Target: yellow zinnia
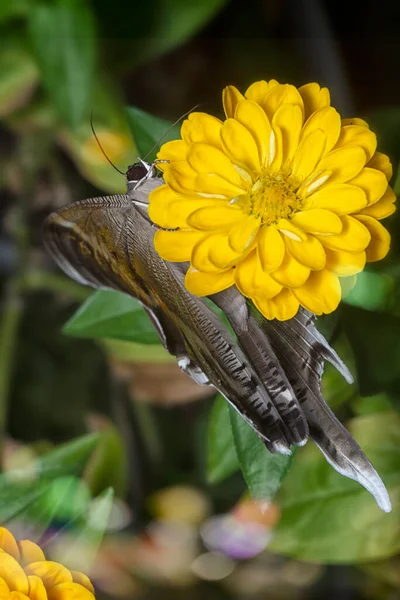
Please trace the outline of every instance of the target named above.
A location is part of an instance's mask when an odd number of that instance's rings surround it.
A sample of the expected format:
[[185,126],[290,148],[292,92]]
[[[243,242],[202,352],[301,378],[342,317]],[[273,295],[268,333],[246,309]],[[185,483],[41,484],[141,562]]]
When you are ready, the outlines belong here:
[[94,600],[94,589],[88,577],[82,573],[74,571],[70,571],[60,564],[52,561],[47,561],[43,552],[38,545],[28,540],[16,541],[13,535],[6,529],[1,527],[0,532],[0,600]]
[[195,295],[210,295],[234,285],[269,319],[285,320],[294,317],[300,305],[316,314],[331,313],[337,306],[341,297],[339,278],[354,275],[362,270],[366,262],[381,260],[389,251],[390,235],[379,221],[393,213],[395,197],[388,183],[393,171],[388,156],[376,151],[376,136],[362,119],[343,119],[331,105],[329,91],[313,82],[298,88],[272,80],[253,83],[243,95],[232,85],[223,90],[223,102],[227,120],[223,121],[204,113],[192,113],[182,124],[181,139],[163,144],[157,158],[167,162],[157,164],[164,174],[165,184],[153,191],[150,197],[149,216],[159,227],[175,231],[157,230],[154,243],[157,253],[167,261],[191,261],[185,280],[185,287]]

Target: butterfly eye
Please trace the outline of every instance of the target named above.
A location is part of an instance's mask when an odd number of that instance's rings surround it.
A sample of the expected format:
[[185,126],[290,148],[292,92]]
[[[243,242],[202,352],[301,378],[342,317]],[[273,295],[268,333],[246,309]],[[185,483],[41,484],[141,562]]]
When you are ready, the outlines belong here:
[[145,178],[148,174],[148,169],[143,163],[139,162],[135,163],[128,168],[126,175],[128,181],[131,182],[136,182],[141,180]]

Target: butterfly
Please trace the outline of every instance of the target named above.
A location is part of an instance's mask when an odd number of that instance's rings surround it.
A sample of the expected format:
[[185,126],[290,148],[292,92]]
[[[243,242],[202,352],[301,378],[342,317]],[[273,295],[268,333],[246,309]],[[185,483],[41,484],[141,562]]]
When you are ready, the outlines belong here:
[[303,446],[310,437],[334,468],[343,475],[359,482],[374,496],[379,507],[387,513],[392,509],[386,489],[378,474],[355,441],[326,404],[321,393],[321,380],[325,360],[330,361],[350,384],[352,377],[346,366],[317,329],[314,315],[302,309],[289,321],[266,320],[234,286],[208,298],[224,312],[235,335],[228,329],[206,299],[192,295],[184,288],[184,278],[188,263],[169,263],[160,258],[154,250],[153,240],[156,229],[147,215],[149,193],[164,182],[157,174],[156,165],[141,160],[127,168],[127,194],[91,198],[71,204],[49,215],[44,226],[44,238],[47,249],[63,271],[78,282],[95,288],[114,289],[129,294],[139,301],[150,318],[165,349],[175,356],[181,369],[199,383],[213,385],[252,427],[270,452],[290,454],[292,445]]

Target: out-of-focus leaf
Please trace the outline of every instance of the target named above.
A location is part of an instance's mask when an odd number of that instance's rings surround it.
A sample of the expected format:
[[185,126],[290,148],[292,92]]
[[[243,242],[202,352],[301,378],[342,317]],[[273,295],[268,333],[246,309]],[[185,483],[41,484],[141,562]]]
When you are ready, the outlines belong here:
[[85,301],[63,328],[63,332],[71,336],[96,339],[101,338],[120,340],[144,344],[159,344],[159,339],[148,317],[137,300],[125,294],[111,290],[101,290],[95,292]]
[[2,499],[0,506],[0,523],[4,523],[12,518],[48,492],[50,483],[57,478],[69,475],[80,475],[84,467],[101,439],[100,435],[92,434],[77,439],[58,447],[53,451],[35,460],[27,467],[5,473],[0,476],[0,495]]
[[207,459],[207,479],[211,484],[215,484],[219,483],[240,469],[233,436],[229,412],[229,405],[223,396],[219,394],[216,398],[210,415],[208,429],[208,441],[207,448],[208,454]]
[[127,110],[128,120],[135,139],[140,157],[146,157],[147,162],[152,162],[155,158],[158,150],[162,143],[171,140],[179,138],[180,124],[172,125],[167,121],[151,115],[136,107],[129,107]]
[[152,0],[152,2],[133,2],[124,4],[124,13],[122,19],[120,12],[115,10],[115,6],[104,0],[98,3],[97,13],[103,36],[113,39],[111,46],[112,58],[118,68],[136,66],[163,54],[182,44],[204,26],[221,10],[228,0],[193,0],[189,2],[185,0]]
[[283,480],[286,475],[293,460],[294,455],[271,454],[267,449],[247,422],[231,407],[229,407],[230,416],[233,435],[237,455],[244,478],[249,489],[250,493],[255,500],[265,501],[269,501],[274,498],[280,487]]
[[11,19],[24,17],[28,15],[30,9],[35,0],[1,0],[0,5],[0,24],[7,21]]
[[356,284],[343,300],[348,304],[370,310],[383,310],[388,307],[391,294],[394,288],[394,280],[386,274],[364,271],[357,275],[357,280]]
[[393,410],[393,404],[389,396],[385,394],[377,394],[377,395],[365,397],[357,396],[351,401],[351,407],[356,415],[367,415],[376,413],[389,412]]
[[75,128],[81,124],[84,119],[89,119],[92,102],[92,88],[95,65],[95,29],[93,14],[84,1],[80,0],[57,0],[54,4],[42,3],[32,8],[29,14],[30,20],[29,25],[32,42],[38,64],[40,68],[44,84],[62,120],[71,128]]
[[[14,36],[7,36],[0,39],[0,117],[3,118],[13,112],[28,100],[38,80],[38,70],[36,65],[30,54],[25,40]],[[1,12],[2,8],[0,8],[0,21],[1,19]]]
[[107,528],[114,497],[114,492],[112,488],[108,488],[87,505],[86,514],[82,515],[83,521],[77,533],[65,540],[60,540],[63,542],[58,545],[57,558],[62,564],[66,565],[69,569],[80,570],[89,572],[94,562],[98,550]]
[[291,556],[301,560],[328,563],[355,563],[370,560],[377,560],[394,555],[400,550],[400,537],[398,533],[400,525],[400,416],[395,413],[384,413],[355,418],[349,424],[349,429],[381,476],[388,489],[394,509],[388,514],[381,512],[372,496],[359,484],[339,475],[325,460],[317,448],[310,444],[300,451],[298,460],[285,481],[277,500],[282,510],[282,515],[270,547],[272,551]]
[[104,339],[99,341],[109,355],[116,360],[138,363],[162,363],[175,362],[176,358],[167,352],[162,345],[146,345],[118,340],[112,340]]
[[[121,99],[111,83],[105,77],[98,77],[94,83],[93,120],[93,126],[99,141],[106,155],[118,169],[124,173],[130,165],[136,161],[138,152],[134,142],[124,106]],[[83,176],[98,187],[110,193],[126,193],[126,177],[111,166],[102,152],[91,128],[89,114],[82,124],[73,130],[66,129],[60,133],[59,138],[60,142],[72,157]]]
[[392,160],[397,162],[400,158],[400,106],[394,106],[392,107],[385,107],[373,112],[369,115],[366,118],[372,130],[377,134],[378,140],[378,149],[383,152],[389,154]]
[[92,456],[86,467],[84,474],[84,478],[88,485],[94,497],[108,487],[112,487],[116,495],[120,497],[124,496],[127,486],[128,466],[125,448],[123,441],[116,427],[109,421],[101,419],[93,419],[92,425],[96,425],[96,420],[98,429],[101,433],[101,441]]
[[355,359],[357,370],[359,387],[361,395],[370,396],[384,391],[396,393],[400,385],[400,318],[392,315],[377,312],[372,314],[368,311],[348,306],[343,306],[342,315],[342,323],[346,334],[349,340]]

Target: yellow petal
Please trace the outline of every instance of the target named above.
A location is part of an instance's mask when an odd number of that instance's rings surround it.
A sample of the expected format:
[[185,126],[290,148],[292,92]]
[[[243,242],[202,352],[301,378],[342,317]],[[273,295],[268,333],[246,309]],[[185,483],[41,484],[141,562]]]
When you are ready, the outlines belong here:
[[45,556],[41,548],[35,543],[30,540],[20,540],[18,544],[20,555],[20,563],[23,567],[33,562],[46,561]]
[[18,545],[14,537],[9,530],[3,527],[0,527],[0,549],[4,550],[5,552],[9,554],[19,562],[20,554],[19,550]]
[[293,158],[298,147],[300,134],[303,122],[303,114],[299,105],[285,104],[278,108],[273,117],[272,124],[274,130],[279,129],[282,135],[282,166],[292,161]]
[[339,137],[341,126],[340,114],[331,106],[327,106],[313,113],[308,119],[304,125],[300,138],[301,141],[316,130],[322,130],[326,136],[325,153],[328,153],[335,145]]
[[162,185],[157,188],[150,195],[149,200],[150,202],[148,210],[149,217],[154,223],[163,228],[172,229],[179,227],[184,228],[188,228],[188,217],[197,210],[204,207],[215,205],[215,200],[196,197],[187,197],[176,193],[167,185]]
[[167,231],[158,230],[155,234],[154,239],[154,247],[159,256],[165,260],[175,262],[185,262],[190,260],[191,255],[193,248],[200,240],[204,238],[204,232],[201,232],[189,230]]
[[261,297],[253,297],[253,302],[259,311],[269,320],[276,319],[280,321],[288,320],[294,317],[298,311],[299,307],[299,303],[291,290],[283,289],[279,294],[272,298],[268,299]]
[[72,582],[72,576],[69,570],[60,564],[52,561],[42,561],[36,562],[30,564],[25,567],[25,571],[27,575],[35,575],[40,578],[41,578],[47,590],[58,584]]
[[367,207],[359,212],[360,215],[367,215],[375,218],[380,220],[389,216],[395,212],[396,208],[394,204],[396,197],[392,189],[388,187],[385,193],[380,200],[374,204]]
[[343,228],[339,235],[334,235],[318,236],[319,241],[321,242],[323,246],[334,250],[344,250],[352,252],[360,252],[366,249],[370,241],[370,235],[368,229],[358,220],[351,216],[342,216],[341,219]]
[[9,599],[10,589],[6,582],[5,581],[1,576],[0,579],[0,596],[1,600],[7,600]]
[[239,102],[236,108],[235,119],[245,127],[253,137],[256,143],[258,149],[259,157],[261,164],[265,164],[268,158],[269,152],[269,143],[271,128],[271,126],[265,113],[261,107],[255,102],[248,100],[244,100]]
[[390,180],[393,174],[393,169],[392,165],[388,156],[380,152],[376,152],[371,159],[367,164],[367,167],[373,168],[382,171],[385,175],[388,181]]
[[321,159],[325,151],[326,141],[326,134],[321,130],[318,129],[313,131],[308,135],[302,139],[295,154],[293,161],[292,175],[296,179],[303,181],[315,170]]
[[266,96],[270,89],[280,84],[275,80],[273,79],[268,82],[264,81],[260,81],[256,82],[249,86],[245,93],[246,98],[255,102],[262,106],[265,100]]
[[240,219],[240,222],[234,224],[230,230],[228,236],[228,240],[229,244],[234,251],[238,253],[243,253],[251,245],[257,234],[261,224],[261,219],[253,215],[248,215]]
[[197,194],[204,197],[213,197],[230,199],[245,194],[245,187],[236,186],[218,175],[210,173],[212,174],[198,174],[195,179],[194,187],[197,191]]
[[222,125],[222,121],[216,117],[203,113],[194,112],[190,114],[181,127],[181,136],[188,144],[195,143],[206,143],[222,150],[222,143],[220,137],[220,133]]
[[181,161],[186,160],[188,146],[185,141],[181,140],[173,140],[163,144],[160,150],[157,155],[157,158],[161,160],[177,161]]
[[345,183],[327,184],[316,190],[313,194],[308,197],[310,204],[313,208],[319,208],[328,210],[338,215],[350,214],[359,211],[367,205],[367,198],[365,192],[359,187]]
[[41,578],[35,575],[28,576],[29,588],[29,596],[30,600],[47,600],[47,592],[44,584]]
[[261,166],[257,146],[253,137],[249,131],[240,123],[234,119],[227,119],[224,123],[221,130],[221,137],[225,151],[233,163],[253,173],[259,173]]
[[239,221],[243,221],[244,215],[241,209],[237,207],[226,205],[220,206],[213,204],[213,205],[195,210],[188,218],[188,223],[193,229],[203,230],[230,229],[232,225]]
[[266,273],[277,270],[282,262],[285,252],[285,246],[281,235],[275,226],[268,226],[264,225],[261,228],[257,237],[257,250],[260,263],[263,269]]
[[235,271],[235,283],[241,293],[248,297],[259,296],[265,298],[270,298],[278,294],[282,290],[282,285],[278,283],[267,273],[263,270],[256,250],[253,250],[250,254],[237,265]]
[[350,184],[361,188],[366,194],[368,206],[376,202],[383,196],[388,186],[386,176],[381,171],[365,167],[361,171],[356,177],[349,181]]
[[282,131],[278,128],[272,128],[270,133],[269,144],[269,154],[267,163],[268,165],[268,170],[275,173],[279,172],[282,166],[283,152],[283,148]]
[[207,273],[201,272],[191,266],[186,273],[185,278],[185,288],[191,293],[198,296],[206,296],[217,293],[231,287],[234,283],[234,269],[232,268],[222,272],[216,273]]
[[366,127],[369,130],[369,126],[367,122],[360,118],[354,117],[352,118],[346,118],[342,119],[342,126],[354,125]]
[[227,119],[234,117],[237,103],[244,99],[244,97],[237,88],[231,85],[224,88],[222,95],[223,106]]
[[377,144],[376,135],[369,129],[363,126],[353,125],[346,125],[341,129],[339,138],[336,147],[342,147],[347,145],[360,146],[365,152],[367,157],[367,161],[371,159],[376,149]]
[[241,186],[244,182],[233,165],[224,152],[210,145],[201,143],[195,143],[197,144],[192,144],[188,153],[188,164],[198,173],[212,173],[218,175],[230,183],[235,186]]
[[95,592],[94,588],[88,576],[80,572],[76,571],[71,571],[71,574],[73,578],[73,582],[78,583],[84,587],[85,587],[91,592],[94,594]]
[[192,266],[199,271],[207,273],[218,273],[227,269],[234,265],[243,257],[245,253],[236,253],[229,244],[227,234],[224,232],[205,236],[194,246],[191,258]]
[[303,85],[298,89],[302,97],[304,104],[305,116],[306,120],[312,113],[325,107],[330,105],[330,95],[329,91],[327,87],[320,88],[319,84],[315,83],[311,83]]
[[23,569],[11,555],[2,550],[0,552],[0,576],[11,589],[22,593],[27,594],[29,590],[29,585],[27,577]]
[[315,208],[305,211],[300,211],[294,214],[291,219],[294,225],[308,233],[337,234],[341,232],[342,228],[342,223],[339,217],[329,210]]
[[327,269],[331,271],[339,277],[346,277],[354,275],[362,271],[364,268],[366,261],[366,255],[365,251],[359,252],[349,252],[341,250],[337,250],[335,251],[327,249],[326,254],[327,260],[326,265]]
[[279,84],[269,89],[262,105],[269,119],[272,120],[273,117],[278,108],[284,104],[294,104],[300,106],[303,114],[304,108],[303,101],[299,92],[295,86],[287,84]]
[[171,164],[169,169],[164,172],[164,180],[176,193],[185,195],[196,196],[197,194],[196,182],[197,172],[185,161],[179,161]]
[[311,312],[317,315],[328,314],[336,309],[341,299],[341,289],[338,277],[330,271],[324,270],[312,272],[306,283],[302,286],[292,291],[302,306]]
[[390,242],[391,240],[389,232],[385,229],[381,223],[372,217],[364,215],[357,215],[356,217],[368,230],[371,236],[371,240],[366,250],[366,258],[368,262],[375,262],[384,258],[387,254],[390,248]]
[[324,268],[326,260],[325,250],[319,241],[314,236],[308,236],[306,241],[296,241],[286,237],[285,242],[286,248],[290,255],[303,265],[313,270],[319,270]]
[[283,260],[279,268],[275,271],[271,273],[272,278],[282,285],[289,288],[295,288],[303,285],[309,276],[310,272],[310,269],[301,264],[289,254],[286,252]]
[[307,235],[302,230],[295,226],[292,220],[281,218],[276,225],[277,230],[286,237],[292,239],[296,241],[303,241],[307,240]]
[[94,594],[85,587],[77,583],[70,582],[56,585],[49,591],[48,596],[48,600],[94,600]]
[[323,157],[317,167],[318,170],[326,170],[332,173],[329,179],[329,183],[338,182],[346,182],[355,177],[359,173],[366,163],[366,156],[362,148],[354,146],[348,146],[331,151]]
[[9,597],[6,599],[13,600],[30,600],[28,596],[18,591],[13,590],[12,592],[11,590]]

